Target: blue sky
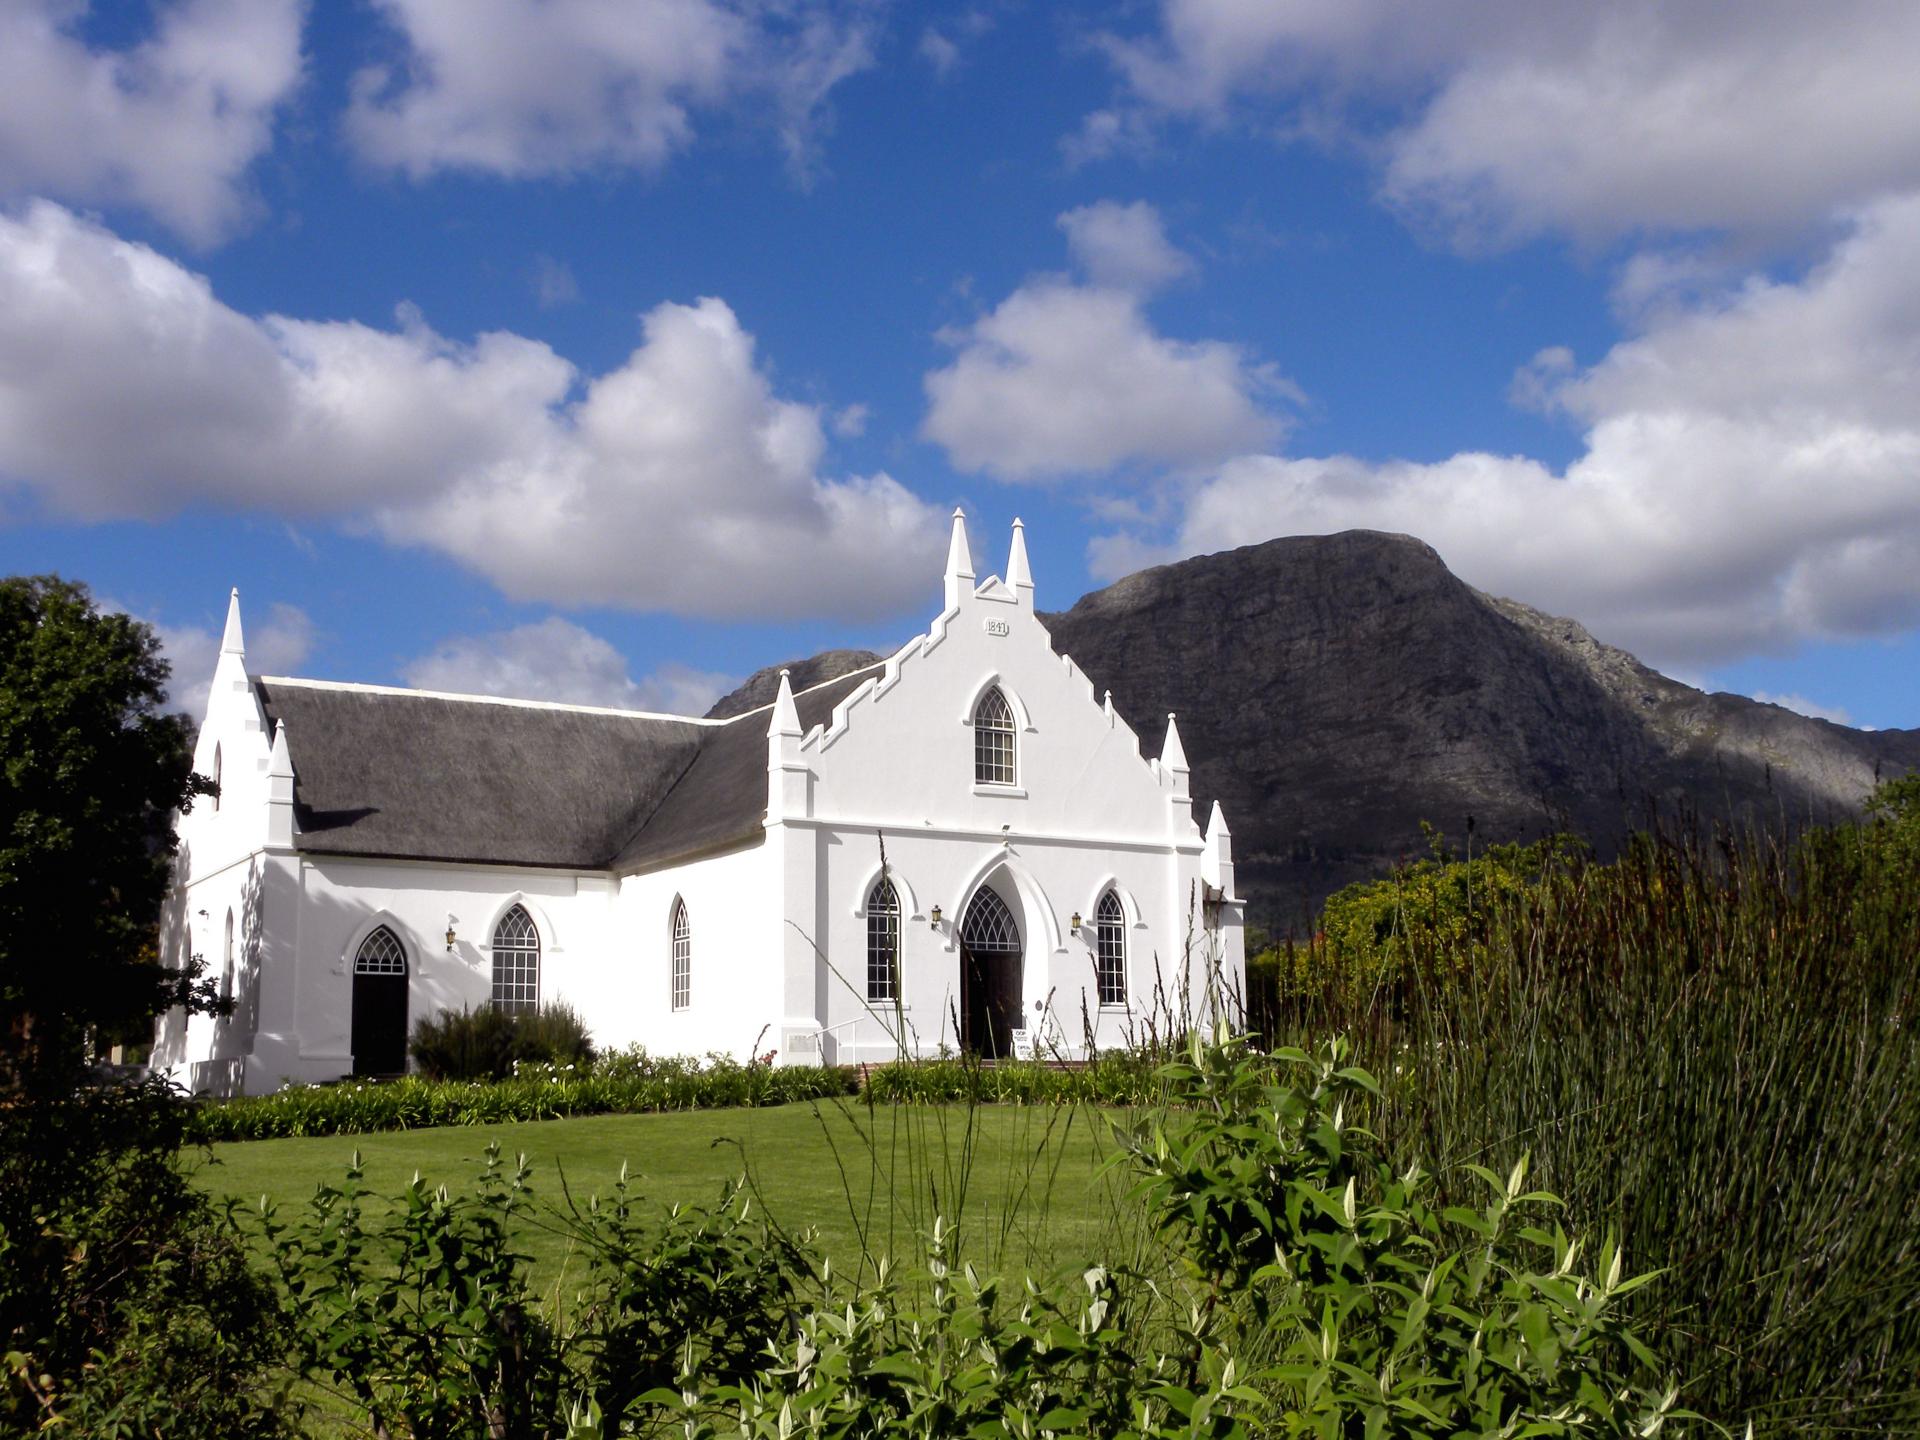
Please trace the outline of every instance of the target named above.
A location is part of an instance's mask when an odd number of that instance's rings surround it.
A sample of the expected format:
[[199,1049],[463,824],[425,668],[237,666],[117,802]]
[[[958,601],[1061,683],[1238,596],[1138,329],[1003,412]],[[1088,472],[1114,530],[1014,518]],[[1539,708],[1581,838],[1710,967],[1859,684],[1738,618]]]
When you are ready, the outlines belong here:
[[693,710],[757,665],[847,643],[889,649],[936,608],[946,513],[966,507],[982,572],[1002,567],[1009,521],[1025,517],[1043,606],[1057,607],[1143,563],[1355,524],[1421,535],[1470,583],[1567,615],[1678,676],[1874,726],[1920,726],[1920,9],[1903,0],[1543,7],[1524,0],[1162,0],[1162,4],[923,6],[754,0],[17,1],[0,14],[0,554],[9,571],[59,570],[162,629],[186,704],[204,681],[229,586],[240,586],[257,669]]

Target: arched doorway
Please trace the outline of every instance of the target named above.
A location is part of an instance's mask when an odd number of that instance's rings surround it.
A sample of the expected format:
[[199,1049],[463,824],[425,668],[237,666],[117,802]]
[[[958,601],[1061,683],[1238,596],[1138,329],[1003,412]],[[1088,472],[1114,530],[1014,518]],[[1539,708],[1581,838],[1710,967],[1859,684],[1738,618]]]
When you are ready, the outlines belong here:
[[408,970],[405,949],[391,929],[383,925],[372,931],[359,948],[354,963],[351,1024],[351,1044],[354,1074],[387,1075],[405,1072],[408,1016]]
[[983,885],[972,899],[964,917],[961,936],[961,1043],[964,1050],[991,1058],[1005,1058],[1012,1054],[1012,1031],[1022,1018],[1021,981],[1023,946],[1016,921],[1008,906],[994,890]]

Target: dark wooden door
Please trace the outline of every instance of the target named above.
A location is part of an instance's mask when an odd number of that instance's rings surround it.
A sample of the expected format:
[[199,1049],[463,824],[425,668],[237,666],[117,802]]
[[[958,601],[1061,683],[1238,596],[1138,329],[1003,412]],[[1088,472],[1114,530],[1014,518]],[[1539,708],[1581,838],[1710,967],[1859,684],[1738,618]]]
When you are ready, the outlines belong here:
[[1018,928],[1009,909],[991,889],[982,888],[969,905],[962,931],[961,957],[962,1049],[990,1058],[1008,1058],[1011,1054],[1012,1029],[1020,1022],[1022,948]]
[[403,1073],[406,1067],[408,980],[406,973],[358,973],[353,976],[351,1042],[356,1075],[386,1075]]

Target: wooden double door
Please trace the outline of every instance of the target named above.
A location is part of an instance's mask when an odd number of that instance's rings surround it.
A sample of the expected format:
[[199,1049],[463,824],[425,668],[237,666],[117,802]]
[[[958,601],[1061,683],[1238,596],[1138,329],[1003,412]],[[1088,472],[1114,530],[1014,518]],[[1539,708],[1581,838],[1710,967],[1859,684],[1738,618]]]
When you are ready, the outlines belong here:
[[963,1050],[988,1058],[1006,1058],[1012,1055],[1012,1031],[1023,1023],[1022,972],[1024,950],[1017,924],[1007,905],[994,890],[982,887],[970,902],[963,920],[961,938],[961,1043]]

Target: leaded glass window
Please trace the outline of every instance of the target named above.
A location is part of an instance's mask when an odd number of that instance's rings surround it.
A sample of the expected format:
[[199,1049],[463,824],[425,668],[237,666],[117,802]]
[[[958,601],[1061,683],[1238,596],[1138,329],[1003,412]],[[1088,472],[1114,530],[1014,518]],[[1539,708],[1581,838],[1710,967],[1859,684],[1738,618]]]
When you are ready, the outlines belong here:
[[900,927],[900,914],[897,893],[889,880],[882,876],[869,893],[866,904],[867,928],[867,998],[872,1001],[894,1001],[897,997],[897,985]]
[[690,928],[685,901],[676,900],[671,923],[672,962],[671,967],[671,1003],[674,1010],[688,1009],[690,1002]]
[[1015,728],[1012,712],[1003,693],[996,687],[988,691],[976,706],[973,719],[975,739],[975,783],[1011,786],[1016,783]]
[[494,1008],[510,1012],[525,1012],[537,1009],[539,1000],[540,941],[537,929],[525,908],[516,904],[501,918],[494,933],[492,951],[492,1003]]
[[405,951],[397,936],[384,924],[369,933],[355,956],[354,973],[369,975],[405,975],[407,971]]
[[1020,954],[1023,949],[1016,924],[1004,901],[989,887],[978,891],[969,905],[962,929],[963,944],[970,950],[982,954]]
[[1103,1005],[1121,1005],[1126,1003],[1125,952],[1125,923],[1123,909],[1115,893],[1109,889],[1101,898],[1096,911],[1096,963],[1099,1003]]

